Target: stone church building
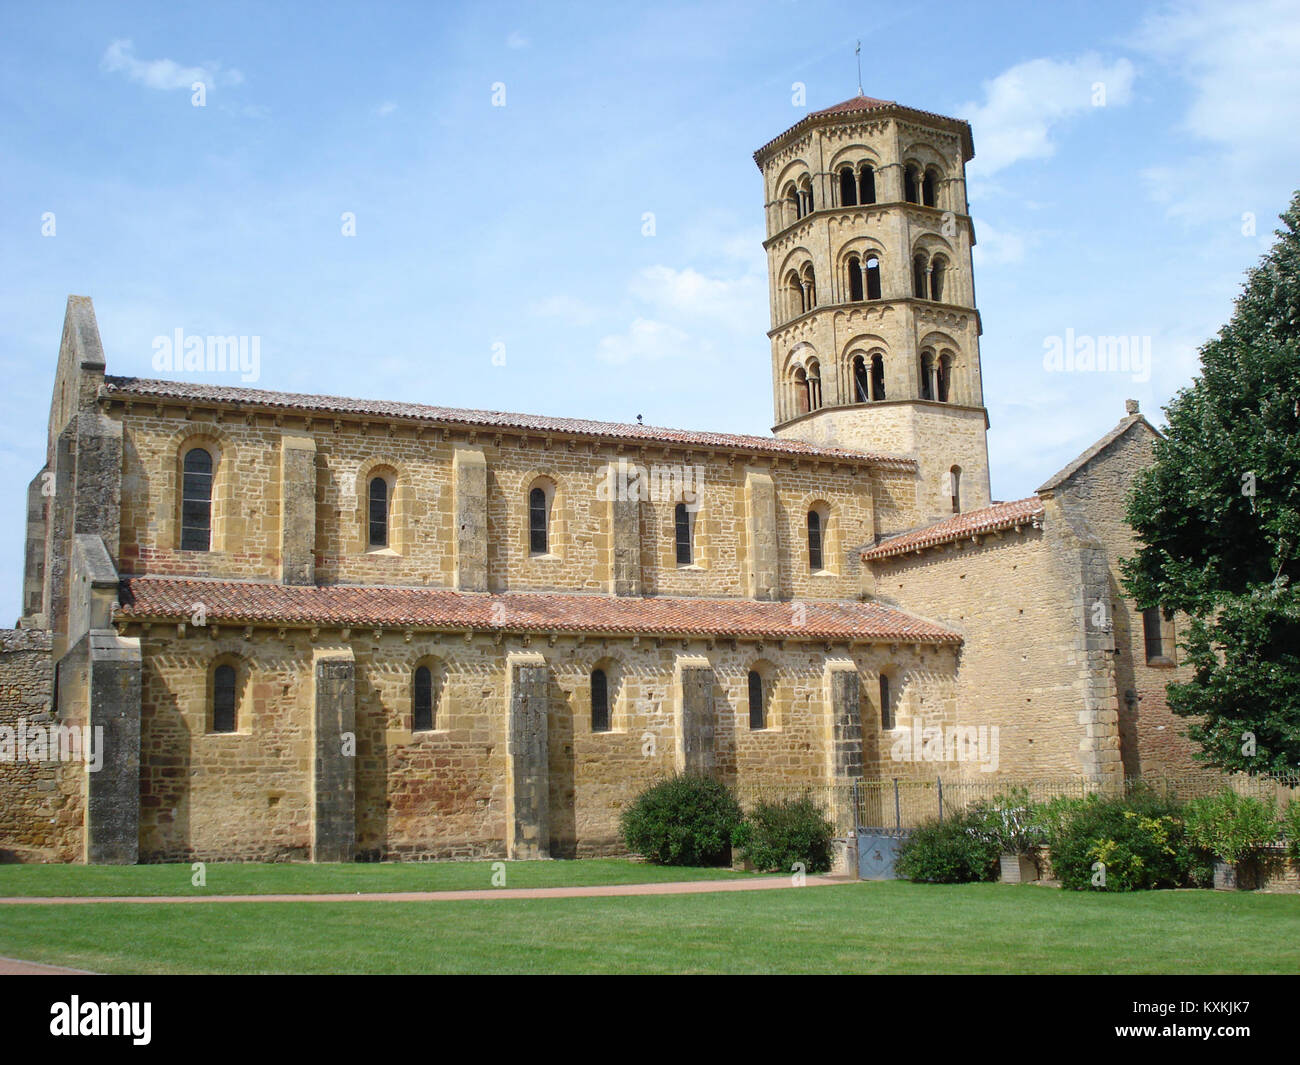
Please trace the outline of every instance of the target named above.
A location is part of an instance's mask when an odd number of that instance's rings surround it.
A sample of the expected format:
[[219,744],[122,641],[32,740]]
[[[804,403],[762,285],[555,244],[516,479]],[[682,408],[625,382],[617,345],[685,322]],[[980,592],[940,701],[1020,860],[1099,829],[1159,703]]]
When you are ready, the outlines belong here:
[[[645,785],[674,770],[707,773],[744,788],[900,778],[1115,781],[1189,766],[1190,745],[1163,700],[1175,666],[1172,624],[1122,597],[1116,561],[1131,549],[1123,498],[1157,434],[1135,406],[1095,445],[1025,500],[992,500],[964,165],[974,154],[968,123],[861,96],[807,116],[759,150],[770,283],[774,433],[758,437],[110,375],[90,299],[69,297],[54,380],[46,464],[30,484],[22,620],[0,634],[0,860],[114,861],[585,856],[619,851],[619,812]],[[938,764],[906,742],[925,729],[959,741]],[[961,758],[961,741],[994,730],[997,763]],[[102,727],[94,767],[54,753]]]

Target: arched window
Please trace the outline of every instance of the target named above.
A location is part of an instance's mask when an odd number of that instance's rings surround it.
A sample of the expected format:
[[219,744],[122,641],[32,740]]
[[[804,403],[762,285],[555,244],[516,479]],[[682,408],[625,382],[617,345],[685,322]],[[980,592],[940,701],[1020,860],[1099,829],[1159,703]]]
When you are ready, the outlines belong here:
[[432,670],[427,666],[422,665],[416,669],[413,680],[413,731],[432,731],[435,727],[434,702],[434,690]]
[[816,509],[808,511],[807,520],[809,561],[810,571],[815,572],[823,570],[823,517]]
[[855,177],[852,167],[844,165],[839,172],[840,202],[842,206],[857,206],[857,190]]
[[927,265],[926,258],[923,253],[919,253],[914,256],[913,265],[913,282],[914,296],[924,300],[927,296]]
[[802,191],[802,195],[804,202],[804,216],[808,215],[812,213],[814,209],[813,191],[810,180],[805,177]]
[[859,177],[860,190],[859,203],[864,204],[874,204],[876,200],[874,170],[871,165],[866,164],[862,167]]
[[886,731],[892,730],[895,726],[895,716],[890,687],[890,680],[883,672],[879,679],[879,692],[881,719],[881,728]]
[[880,401],[886,399],[883,356],[879,354],[874,354],[871,360],[871,398],[875,401]]
[[849,297],[851,301],[861,301],[864,295],[863,276],[859,258],[852,255],[848,260]]
[[853,358],[854,401],[858,403],[865,403],[871,399],[869,375],[864,357],[860,355]]
[[800,367],[794,374],[795,401],[798,414],[804,414],[809,412],[809,399],[807,373]]
[[593,732],[602,732],[610,730],[610,720],[608,690],[608,680],[605,671],[601,669],[594,669],[591,675],[591,728]]
[[946,268],[946,260],[941,257],[936,257],[932,265],[930,273],[930,299],[937,301],[941,301],[943,297]]
[[804,269],[802,275],[802,293],[803,297],[802,310],[806,312],[813,310],[817,304],[814,268],[809,264]]
[[871,300],[877,300],[881,298],[881,271],[879,258],[873,255],[866,259],[866,299]]
[[939,358],[936,374],[937,389],[936,396],[940,402],[950,402],[953,356],[946,352]]
[[212,732],[217,733],[231,733],[237,730],[236,700],[237,676],[235,668],[228,664],[219,664],[213,672],[212,710]]
[[797,220],[801,217],[800,197],[797,190],[792,183],[786,187],[785,202],[786,215],[785,222],[789,224]]
[[181,550],[209,551],[211,542],[211,510],[213,479],[213,461],[209,451],[196,447],[185,454],[183,464]]
[[368,544],[370,548],[383,548],[388,546],[389,522],[389,484],[384,477],[372,477],[368,487]]
[[950,471],[951,485],[951,508],[953,513],[959,513],[961,508],[960,505],[960,486],[961,470],[959,466],[953,466]]
[[1175,652],[1174,625],[1172,619],[1166,619],[1162,608],[1155,606],[1142,611],[1144,634],[1146,664],[1165,666],[1175,664]]
[[936,395],[935,364],[933,352],[927,350],[921,354],[921,386],[920,391],[922,400],[934,400]]
[[937,207],[939,174],[935,169],[930,168],[925,171],[922,189],[922,201],[926,206]]
[[763,678],[757,670],[751,670],[748,674],[748,692],[749,724],[750,730],[761,730],[766,728],[766,711]]
[[814,360],[810,360],[807,369],[808,409],[813,412],[822,406],[822,394],[819,364]]
[[919,203],[919,174],[915,165],[907,165],[904,171],[904,199],[910,203]]
[[542,486],[534,486],[529,493],[529,522],[530,552],[535,555],[548,553],[549,543],[548,513],[549,509],[547,494]]
[[797,274],[792,271],[787,277],[786,285],[789,311],[788,315],[790,319],[796,317],[804,311],[804,300],[803,287]]
[[693,523],[692,516],[686,504],[682,502],[677,504],[675,508],[675,525],[676,559],[678,565],[691,565],[693,561]]

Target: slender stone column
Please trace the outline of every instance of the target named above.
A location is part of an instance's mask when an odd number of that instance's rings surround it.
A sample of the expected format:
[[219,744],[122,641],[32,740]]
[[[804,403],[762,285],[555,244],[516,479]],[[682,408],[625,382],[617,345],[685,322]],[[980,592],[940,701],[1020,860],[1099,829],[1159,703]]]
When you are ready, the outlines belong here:
[[512,859],[549,859],[549,722],[547,694],[549,671],[543,656],[535,653],[513,653],[507,656],[508,684],[508,707],[507,856]]
[[488,591],[487,545],[488,541],[486,458],[478,448],[456,447],[453,459],[453,480],[456,552],[455,557],[455,580],[457,589],[463,591]]
[[286,432],[281,435],[281,477],[280,488],[281,510],[280,545],[281,561],[281,583],[289,585],[311,585],[315,583],[314,558],[316,511],[316,447],[314,437]]
[[678,772],[695,775],[712,776],[716,770],[714,684],[714,672],[711,664],[705,657],[678,657],[676,669],[677,681],[676,763]]
[[776,494],[771,475],[755,470],[747,470],[745,476],[746,530],[748,553],[746,572],[747,580],[747,594],[753,599],[770,601],[778,599],[780,591],[778,539],[776,525]]
[[314,700],[314,804],[312,860],[316,862],[345,862],[354,860],[356,847],[355,794],[356,790],[355,659],[350,647],[316,648],[313,653]]

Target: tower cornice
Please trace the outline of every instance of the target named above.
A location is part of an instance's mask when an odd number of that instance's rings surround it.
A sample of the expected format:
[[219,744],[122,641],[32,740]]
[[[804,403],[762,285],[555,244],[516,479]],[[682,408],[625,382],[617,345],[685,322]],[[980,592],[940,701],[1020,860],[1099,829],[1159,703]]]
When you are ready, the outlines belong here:
[[917,317],[945,314],[954,315],[969,315],[973,317],[978,335],[982,335],[982,322],[978,308],[968,306],[934,301],[913,296],[899,297],[819,304],[812,309],[782,323],[767,332],[769,340],[776,339],[783,333],[804,322],[815,319],[820,315],[877,309],[882,311],[900,305],[912,306]]
[[884,118],[900,119],[951,132],[958,137],[962,146],[963,161],[968,162],[974,157],[973,138],[969,122],[901,105],[895,102],[860,96],[831,107],[811,113],[756,151],[752,157],[761,171],[767,159],[797,138],[814,128],[843,125],[861,121],[874,121]]
[[822,219],[859,212],[870,212],[889,209],[903,209],[914,211],[924,217],[928,216],[941,220],[948,214],[967,225],[973,237],[972,217],[967,213],[951,212],[943,208],[926,206],[903,199],[850,206],[837,205],[819,208],[770,235],[761,243],[765,251],[781,240],[787,238],[802,227]]

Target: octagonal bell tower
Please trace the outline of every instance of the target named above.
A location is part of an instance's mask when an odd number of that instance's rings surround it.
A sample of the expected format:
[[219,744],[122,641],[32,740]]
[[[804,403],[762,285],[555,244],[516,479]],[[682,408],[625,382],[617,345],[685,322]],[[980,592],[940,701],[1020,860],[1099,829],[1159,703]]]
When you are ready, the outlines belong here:
[[980,318],[975,306],[971,253],[974,237],[966,196],[964,166],[974,155],[969,123],[862,96],[807,116],[754,154],[764,181],[776,435],[825,445],[908,455],[918,461],[916,525],[990,504],[985,410],[979,356]]

